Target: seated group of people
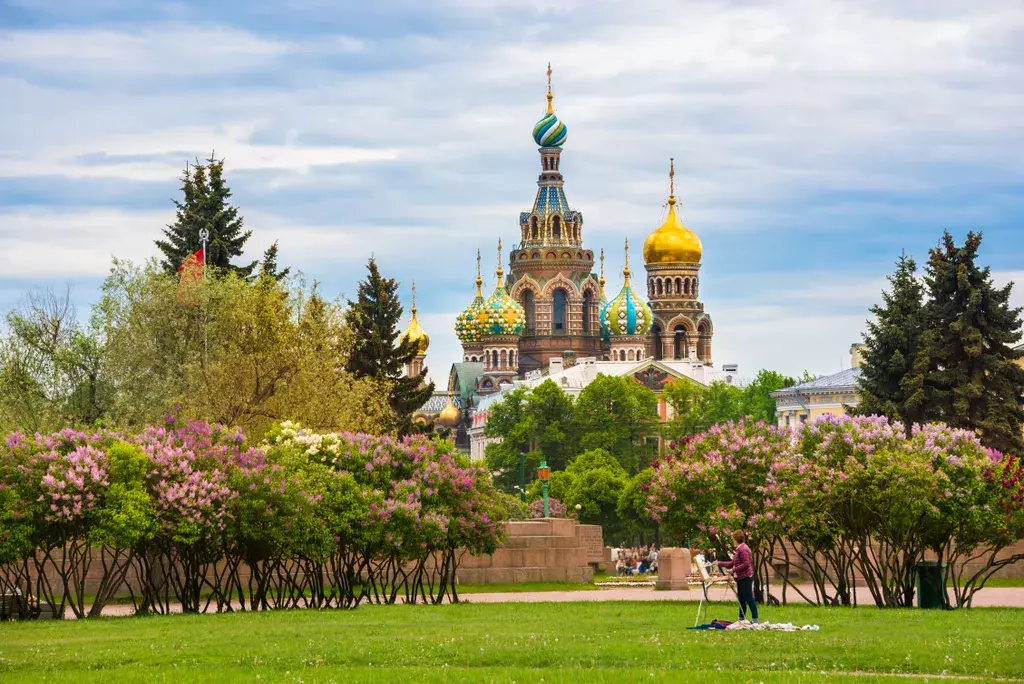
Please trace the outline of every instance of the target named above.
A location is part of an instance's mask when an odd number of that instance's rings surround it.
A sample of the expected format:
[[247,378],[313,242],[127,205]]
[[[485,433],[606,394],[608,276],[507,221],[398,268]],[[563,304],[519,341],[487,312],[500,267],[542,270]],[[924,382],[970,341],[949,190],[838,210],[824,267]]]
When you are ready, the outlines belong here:
[[617,576],[631,576],[657,573],[658,552],[655,546],[627,547],[623,544],[619,548],[612,548],[612,559],[615,563]]

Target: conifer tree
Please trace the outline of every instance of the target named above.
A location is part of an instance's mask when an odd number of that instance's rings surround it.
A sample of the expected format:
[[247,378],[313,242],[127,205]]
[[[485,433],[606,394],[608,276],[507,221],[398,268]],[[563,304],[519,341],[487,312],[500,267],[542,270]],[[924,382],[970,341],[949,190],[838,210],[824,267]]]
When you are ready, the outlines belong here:
[[233,265],[231,260],[241,255],[251,232],[243,230],[243,219],[239,214],[238,209],[230,204],[231,191],[227,185],[223,173],[224,159],[217,160],[212,154],[205,164],[199,163],[186,167],[182,182],[183,200],[174,200],[176,208],[176,220],[163,231],[166,239],[156,241],[157,246],[165,256],[161,264],[168,273],[176,273],[180,265],[192,254],[201,249],[200,230],[205,227],[209,232],[205,261],[209,266],[250,276],[257,262],[244,266]]
[[368,263],[368,277],[358,285],[357,299],[348,303],[346,321],[355,338],[354,348],[347,364],[348,370],[358,377],[367,377],[386,382],[390,389],[390,405],[395,415],[395,430],[400,436],[414,432],[412,414],[425,404],[434,391],[434,384],[426,382],[426,370],[415,376],[408,377],[404,375],[405,366],[416,356],[418,349],[415,340],[401,340],[399,326],[403,312],[398,295],[397,280],[381,276],[376,261],[372,257]]
[[916,276],[916,263],[904,252],[896,263],[896,271],[888,277],[891,290],[882,292],[883,304],[871,307],[875,320],[867,322],[868,331],[864,336],[863,363],[858,384],[860,399],[856,412],[862,415],[883,415],[902,422],[909,434],[915,424],[921,423],[924,400],[924,374],[915,366],[924,326],[923,286]]
[[260,265],[260,270],[262,274],[268,275],[274,279],[279,280],[286,277],[290,274],[291,268],[287,267],[279,270],[278,265],[278,242],[275,241],[264,253],[263,259]]
[[924,419],[944,422],[955,427],[976,431],[987,446],[1016,454],[1024,453],[1022,426],[1024,419],[1024,371],[1016,362],[1020,354],[1012,349],[1021,338],[1021,309],[1009,305],[1012,283],[999,289],[992,284],[989,267],[980,267],[975,263],[982,236],[971,231],[962,247],[957,246],[949,233],[945,232],[939,246],[931,250],[925,277],[929,300],[925,308],[926,324],[918,359],[920,371],[924,373]]

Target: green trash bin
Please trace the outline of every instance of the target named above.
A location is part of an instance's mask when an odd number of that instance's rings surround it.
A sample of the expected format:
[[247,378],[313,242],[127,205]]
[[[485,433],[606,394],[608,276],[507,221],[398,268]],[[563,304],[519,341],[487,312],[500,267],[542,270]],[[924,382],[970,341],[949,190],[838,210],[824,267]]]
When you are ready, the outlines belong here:
[[921,561],[916,566],[916,582],[917,604],[918,608],[933,609],[945,608],[946,602],[945,590],[943,578],[945,564],[937,561]]

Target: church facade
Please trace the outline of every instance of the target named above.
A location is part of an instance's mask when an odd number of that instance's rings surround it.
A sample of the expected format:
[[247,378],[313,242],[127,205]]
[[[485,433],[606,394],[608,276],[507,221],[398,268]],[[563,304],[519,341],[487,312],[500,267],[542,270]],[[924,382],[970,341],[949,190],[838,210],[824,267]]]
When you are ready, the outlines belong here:
[[561,164],[568,128],[555,112],[549,66],[546,110],[531,132],[539,154],[540,170],[532,206],[519,214],[516,240],[506,252],[499,239],[494,289],[486,298],[482,288],[481,257],[478,250],[475,296],[455,320],[455,331],[462,345],[462,360],[451,367],[447,403],[461,412],[458,442],[463,442],[473,408],[483,398],[527,377],[549,372],[554,361],[564,368],[583,358],[606,362],[639,362],[649,359],[712,365],[713,324],[700,299],[701,240],[679,218],[674,183],[674,164],[669,166],[670,189],[663,221],[648,236],[643,244],[644,276],[636,277],[629,268],[629,245],[625,243],[621,290],[610,299],[605,293],[604,250],[597,254],[586,244],[584,214],[569,204]]

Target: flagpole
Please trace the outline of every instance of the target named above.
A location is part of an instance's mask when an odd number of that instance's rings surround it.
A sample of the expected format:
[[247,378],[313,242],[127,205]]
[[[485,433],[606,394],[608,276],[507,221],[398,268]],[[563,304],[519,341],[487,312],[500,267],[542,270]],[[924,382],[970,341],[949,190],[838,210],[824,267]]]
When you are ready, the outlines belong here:
[[209,237],[209,230],[205,227],[200,229],[199,234],[202,243],[203,263],[203,278],[206,279],[207,242]]

